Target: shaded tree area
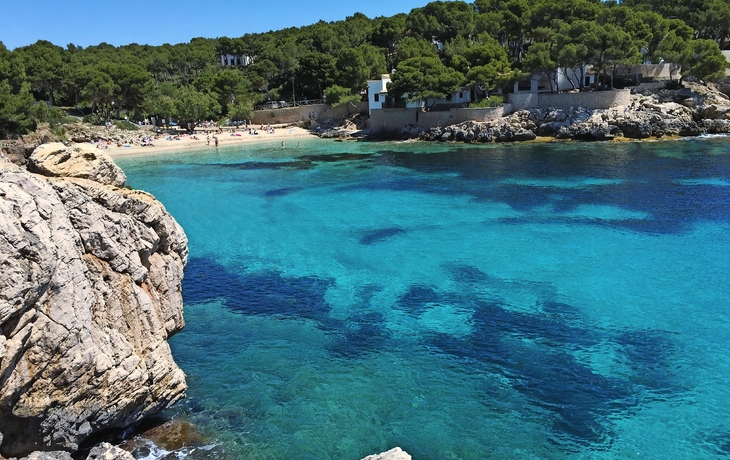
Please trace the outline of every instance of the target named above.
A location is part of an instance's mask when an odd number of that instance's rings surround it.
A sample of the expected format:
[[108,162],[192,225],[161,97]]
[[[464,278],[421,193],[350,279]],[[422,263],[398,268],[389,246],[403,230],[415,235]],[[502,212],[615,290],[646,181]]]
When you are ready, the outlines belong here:
[[730,4],[725,0],[630,0],[602,2],[598,0],[475,0],[472,4],[461,1],[434,1],[405,13],[371,19],[358,12],[342,20],[235,37],[193,38],[189,43],[155,46],[133,44],[117,47],[104,43],[84,48],[70,44],[64,47],[43,40],[10,51],[0,44],[0,134],[28,132],[50,115],[49,106],[71,107],[92,122],[100,123],[123,116],[135,121],[154,115],[194,124],[204,119],[241,120],[249,117],[254,106],[270,101],[325,100],[334,105],[362,100],[369,79],[378,79],[381,73],[392,73],[391,94],[403,99],[427,101],[443,97],[467,85],[478,98],[487,98],[492,93],[534,73],[546,77],[554,91],[583,88],[586,78],[580,78],[568,88],[558,86],[561,69],[590,69],[598,75],[601,88],[611,88],[616,67],[645,61],[673,63],[673,72],[705,81],[722,77],[727,66],[721,51],[730,45]]

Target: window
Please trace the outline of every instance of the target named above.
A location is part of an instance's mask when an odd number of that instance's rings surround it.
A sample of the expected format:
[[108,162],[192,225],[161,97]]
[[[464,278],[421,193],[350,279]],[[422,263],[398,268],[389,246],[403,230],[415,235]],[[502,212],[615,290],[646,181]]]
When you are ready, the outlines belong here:
[[464,95],[463,97],[463,92],[460,92],[459,95],[459,99],[463,99]]
[[377,94],[374,94],[374,102],[379,102],[379,94],[375,93]]

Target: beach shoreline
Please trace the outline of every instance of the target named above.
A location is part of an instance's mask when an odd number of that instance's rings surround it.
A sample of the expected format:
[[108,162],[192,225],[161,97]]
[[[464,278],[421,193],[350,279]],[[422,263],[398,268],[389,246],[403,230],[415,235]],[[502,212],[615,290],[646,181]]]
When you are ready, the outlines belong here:
[[[317,137],[312,131],[298,127],[275,128],[273,134],[263,131],[253,135],[240,131],[219,133],[215,134],[219,142],[218,148],[215,144],[215,140],[211,134],[209,144],[206,138],[206,134],[196,133],[197,140],[188,134],[182,134],[174,137],[169,135],[156,140],[150,147],[137,144],[126,144],[127,146],[108,145],[108,147],[100,150],[114,158],[138,155],[194,151],[214,151],[219,148],[257,143],[262,143],[275,141],[284,142],[284,147],[297,146],[296,142],[306,139]],[[175,137],[180,139],[175,141]]]

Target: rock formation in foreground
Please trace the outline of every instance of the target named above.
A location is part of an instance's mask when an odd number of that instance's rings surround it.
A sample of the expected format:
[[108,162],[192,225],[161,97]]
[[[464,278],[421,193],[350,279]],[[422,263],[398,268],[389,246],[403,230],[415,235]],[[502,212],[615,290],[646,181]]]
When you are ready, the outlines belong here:
[[0,455],[21,456],[34,451],[73,451],[91,435],[110,428],[123,428],[179,401],[186,391],[185,376],[172,359],[167,339],[183,328],[181,282],[188,252],[186,234],[158,201],[148,193],[121,188],[127,177],[106,155],[90,146],[66,147],[62,144],[46,144],[37,148],[28,160],[27,169],[16,166],[0,155]]

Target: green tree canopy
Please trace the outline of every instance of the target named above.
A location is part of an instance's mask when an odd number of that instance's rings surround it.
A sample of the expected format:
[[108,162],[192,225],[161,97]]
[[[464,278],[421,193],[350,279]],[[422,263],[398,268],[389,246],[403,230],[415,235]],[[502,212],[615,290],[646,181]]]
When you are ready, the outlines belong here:
[[351,104],[360,101],[361,97],[359,94],[352,94],[351,90],[337,85],[333,85],[324,91],[324,96],[327,103],[328,104],[333,107],[337,107],[341,105]]
[[27,82],[22,85],[19,91],[14,91],[6,79],[0,82],[0,137],[4,137],[9,133],[16,133],[23,134],[35,130],[37,123],[36,119],[32,116],[32,107],[35,102],[30,90],[30,86]]
[[700,80],[708,81],[717,80],[724,77],[728,63],[715,41],[710,39],[693,40],[690,44],[690,55],[687,64],[687,69],[683,68],[683,76],[690,75]]
[[465,82],[464,76],[453,69],[447,67],[436,57],[425,56],[410,58],[398,64],[395,73],[391,76],[392,80],[388,85],[388,93],[397,98],[412,101],[422,101],[425,105],[430,100],[434,101],[445,98],[460,89]]
[[209,119],[217,118],[221,112],[221,106],[213,97],[208,94],[203,93],[191,88],[183,88],[178,94],[174,106],[174,115],[178,118],[180,123],[187,126],[192,131],[202,121]]
[[42,98],[48,98],[52,104],[55,104],[56,91],[60,89],[62,82],[66,76],[67,68],[63,58],[64,49],[44,40],[39,40],[35,44],[20,48],[17,52],[24,63],[27,80],[30,83],[33,90],[38,92]]

